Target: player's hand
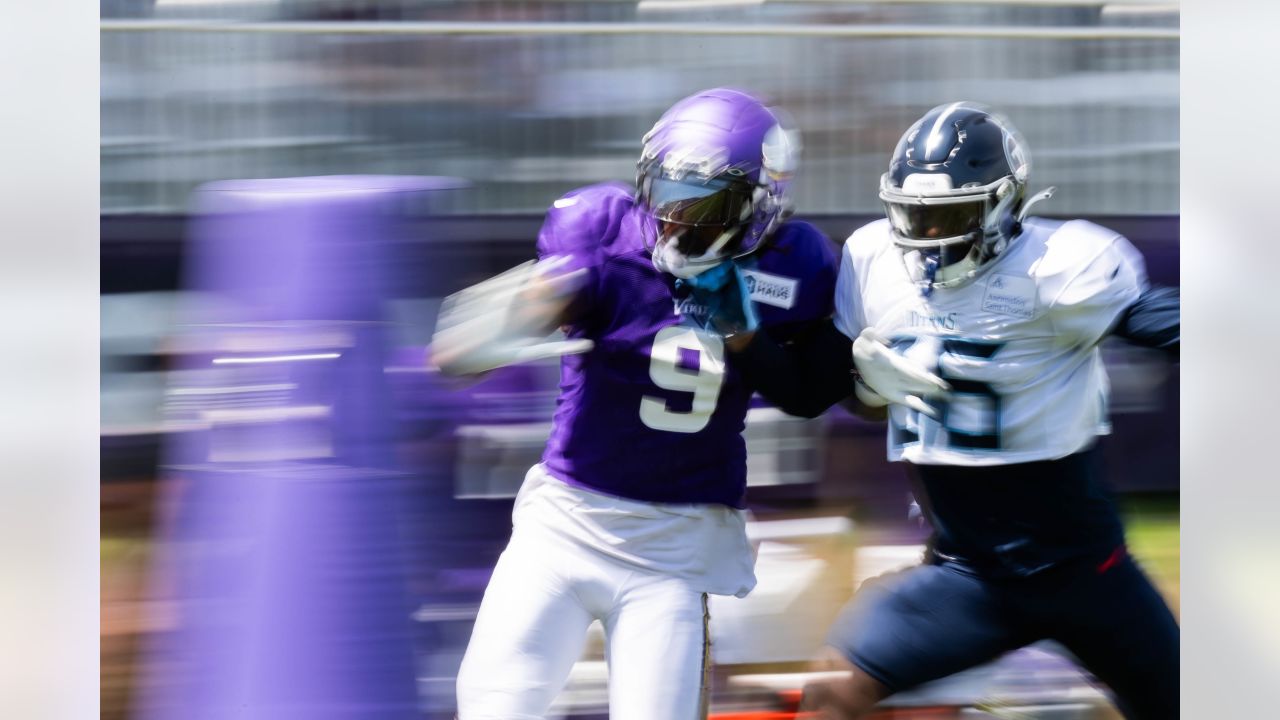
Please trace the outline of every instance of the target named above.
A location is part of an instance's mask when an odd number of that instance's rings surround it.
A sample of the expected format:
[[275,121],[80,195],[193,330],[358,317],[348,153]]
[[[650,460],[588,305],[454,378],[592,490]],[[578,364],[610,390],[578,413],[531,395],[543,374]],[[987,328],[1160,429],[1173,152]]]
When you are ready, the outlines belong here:
[[584,269],[565,271],[566,256],[528,262],[446,298],[442,306],[431,348],[431,363],[444,374],[460,376],[475,375],[508,365],[588,351],[594,346],[591,340],[549,340],[547,336],[552,332],[587,277]]
[[860,402],[871,407],[882,406],[889,403],[900,404],[935,418],[939,417],[937,410],[927,403],[924,398],[942,395],[950,391],[950,386],[922,365],[890,347],[872,328],[866,328],[854,342],[852,351],[855,365],[861,378],[856,387],[856,393]]

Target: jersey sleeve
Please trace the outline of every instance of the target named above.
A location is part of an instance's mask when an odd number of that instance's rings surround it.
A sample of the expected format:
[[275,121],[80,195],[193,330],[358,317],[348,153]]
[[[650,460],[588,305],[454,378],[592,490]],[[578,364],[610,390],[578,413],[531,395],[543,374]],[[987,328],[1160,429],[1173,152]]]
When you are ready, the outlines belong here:
[[538,258],[542,260],[558,257],[567,257],[564,271],[586,270],[587,278],[567,311],[569,323],[579,322],[589,311],[598,296],[599,270],[604,239],[616,231],[631,198],[623,186],[597,185],[579,189],[568,193],[553,203],[539,232],[536,246]]
[[1125,311],[1112,333],[1136,345],[1162,350],[1175,357],[1179,355],[1180,335],[1180,292],[1178,287],[1150,287]]
[[1056,334],[1063,341],[1075,344],[1091,345],[1100,341],[1117,323],[1148,287],[1148,282],[1143,258],[1127,239],[1112,232],[1107,239],[1090,248],[1091,256],[1085,256],[1056,294],[1049,309],[1049,316]]
[[815,323],[789,342],[781,342],[769,331],[756,333],[745,349],[731,354],[734,362],[752,388],[768,401],[788,414],[808,418],[816,417],[835,403],[851,396],[854,391],[854,367],[850,340],[834,327],[832,319],[828,317]]

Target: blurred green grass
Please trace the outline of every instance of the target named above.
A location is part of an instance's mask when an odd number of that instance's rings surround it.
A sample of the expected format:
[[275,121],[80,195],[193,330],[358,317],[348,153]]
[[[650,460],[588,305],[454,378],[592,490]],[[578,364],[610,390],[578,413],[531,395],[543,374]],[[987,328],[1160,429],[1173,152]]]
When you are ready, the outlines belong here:
[[1153,496],[1131,496],[1121,500],[1121,509],[1125,519],[1130,551],[1163,594],[1176,615],[1179,611],[1180,565],[1180,545],[1179,500],[1177,496],[1157,495]]
[[151,543],[150,538],[133,536],[105,536],[100,537],[100,561],[104,566],[121,562],[127,562],[133,560],[144,560]]

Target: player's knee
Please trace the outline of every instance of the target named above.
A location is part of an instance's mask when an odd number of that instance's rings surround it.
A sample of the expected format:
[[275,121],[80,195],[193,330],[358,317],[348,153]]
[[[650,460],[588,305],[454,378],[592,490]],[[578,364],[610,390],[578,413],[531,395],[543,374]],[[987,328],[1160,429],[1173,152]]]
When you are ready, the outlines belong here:
[[824,646],[813,659],[810,663],[810,671],[818,672],[846,671],[855,667],[842,652],[831,646]]
[[829,673],[829,675],[806,683],[803,690],[800,710],[820,720],[855,720],[864,716],[874,708],[875,704],[889,694],[888,688],[851,662],[835,649],[827,646],[813,662],[813,669],[817,672]]
[[457,720],[542,720],[555,695],[550,685],[531,681],[527,675],[491,658],[477,660],[469,655],[464,660],[455,679],[455,696],[457,707]]
[[799,709],[803,715],[821,720],[857,720],[866,716],[881,698],[877,683],[866,676],[859,678],[852,676],[846,678],[813,680],[805,684]]

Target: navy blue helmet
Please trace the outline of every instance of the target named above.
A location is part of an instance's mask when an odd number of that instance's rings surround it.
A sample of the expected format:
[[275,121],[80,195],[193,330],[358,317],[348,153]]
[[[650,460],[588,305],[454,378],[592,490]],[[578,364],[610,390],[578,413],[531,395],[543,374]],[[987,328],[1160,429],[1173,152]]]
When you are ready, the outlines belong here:
[[880,193],[896,244],[903,251],[910,273],[928,291],[935,287],[953,287],[969,281],[987,263],[994,259],[1020,231],[1020,221],[1031,203],[1049,196],[1047,191],[1027,202],[1026,189],[1030,165],[1023,137],[1009,121],[981,104],[961,101],[937,106],[914,123],[903,135],[893,153],[888,172],[881,177]]

